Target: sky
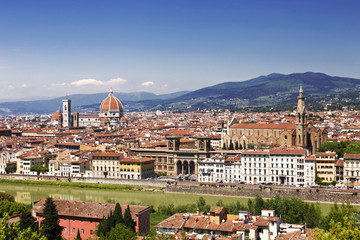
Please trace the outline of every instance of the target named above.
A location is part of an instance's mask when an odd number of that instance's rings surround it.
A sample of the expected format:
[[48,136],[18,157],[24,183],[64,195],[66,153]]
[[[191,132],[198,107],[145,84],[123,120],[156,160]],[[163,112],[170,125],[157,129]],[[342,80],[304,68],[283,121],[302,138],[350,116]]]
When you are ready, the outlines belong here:
[[68,94],[107,92],[111,87],[116,92],[148,91],[160,94],[186,90],[193,90],[229,81],[242,81],[271,73],[320,72],[335,76],[360,78],[360,1],[306,0],[165,0],[94,1],[84,0],[41,1],[37,0],[11,1],[0,0],[0,99],[31,99],[64,96]]

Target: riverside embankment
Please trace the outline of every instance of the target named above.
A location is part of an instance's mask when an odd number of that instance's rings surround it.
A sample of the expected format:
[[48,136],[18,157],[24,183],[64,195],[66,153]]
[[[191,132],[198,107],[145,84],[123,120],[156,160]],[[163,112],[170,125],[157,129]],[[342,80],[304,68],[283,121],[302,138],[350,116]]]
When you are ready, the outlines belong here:
[[[95,188],[101,188],[101,185],[126,186],[131,186],[134,188],[118,187],[113,189],[134,190],[138,190],[141,188],[150,188],[161,189],[166,193],[184,193],[189,194],[212,195],[246,198],[252,198],[258,195],[262,196],[264,198],[270,198],[274,197],[278,194],[284,197],[290,197],[292,196],[300,198],[307,201],[330,202],[328,203],[348,201],[353,204],[360,204],[360,191],[354,190],[344,190],[321,188],[299,188],[275,186],[251,185],[247,185],[207,183],[162,181],[154,180],[126,180],[95,178],[82,178],[74,177],[70,178],[66,177],[15,175],[0,175],[0,179],[9,180],[20,180],[20,184],[24,184],[23,180],[36,181],[41,182],[45,185],[56,185],[56,183],[69,183],[68,186],[79,187],[87,187],[87,184],[95,185]],[[84,186],[79,186],[75,183],[82,183]]]

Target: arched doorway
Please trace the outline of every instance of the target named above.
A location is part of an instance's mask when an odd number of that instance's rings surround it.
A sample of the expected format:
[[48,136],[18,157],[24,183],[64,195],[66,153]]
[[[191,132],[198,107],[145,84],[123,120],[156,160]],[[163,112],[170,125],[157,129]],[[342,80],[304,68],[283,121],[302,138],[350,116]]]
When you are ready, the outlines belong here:
[[183,161],[183,174],[185,175],[189,174],[189,165],[187,161]]
[[190,172],[191,175],[195,174],[195,165],[194,161],[191,161],[189,166]]
[[182,163],[179,159],[176,164],[177,168],[177,175],[182,174],[183,174],[182,169]]

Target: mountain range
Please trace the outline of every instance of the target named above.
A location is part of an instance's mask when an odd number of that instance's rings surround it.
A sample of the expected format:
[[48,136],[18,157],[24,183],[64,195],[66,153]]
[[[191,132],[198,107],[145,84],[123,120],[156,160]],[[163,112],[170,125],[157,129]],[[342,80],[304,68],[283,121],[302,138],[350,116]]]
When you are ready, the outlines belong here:
[[[284,74],[274,73],[266,76],[262,76],[245,81],[237,82],[226,82],[192,91],[187,91],[177,92],[169,94],[159,95],[147,92],[121,93],[114,94],[122,101],[125,111],[162,110],[190,110],[203,109],[226,108],[236,108],[240,106],[270,106],[296,103],[296,98],[298,94],[300,83],[302,85],[305,96],[324,96],[356,91],[360,90],[360,79],[330,76],[323,73],[306,72],[302,73]],[[5,114],[44,113],[53,113],[61,106],[62,96],[54,99],[30,101],[4,102],[0,103],[0,113]],[[96,94],[78,94],[66,96],[72,100],[73,111],[84,112],[93,112],[98,110],[101,102],[107,95],[107,93],[100,93]]]

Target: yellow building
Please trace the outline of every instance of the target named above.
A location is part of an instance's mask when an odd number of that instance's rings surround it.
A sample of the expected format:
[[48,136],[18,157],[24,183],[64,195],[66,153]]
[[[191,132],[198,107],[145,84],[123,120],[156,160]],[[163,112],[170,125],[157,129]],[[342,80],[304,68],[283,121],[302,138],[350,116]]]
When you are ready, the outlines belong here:
[[154,164],[155,160],[151,158],[148,158],[145,157],[141,158],[124,158],[120,160],[120,178],[125,179],[144,179],[149,178],[154,176]]
[[316,169],[316,175],[325,182],[329,182],[336,181],[336,161],[337,157],[335,152],[331,152],[329,151],[327,152],[320,152],[316,153],[315,165]]
[[155,176],[154,175],[154,159],[150,158],[135,158],[125,157],[123,153],[107,152],[100,152],[92,155],[92,163],[93,177],[104,178],[129,179],[143,179]]

